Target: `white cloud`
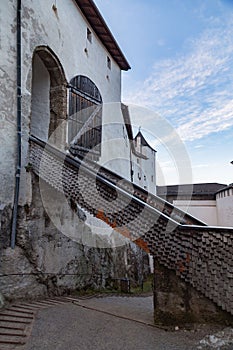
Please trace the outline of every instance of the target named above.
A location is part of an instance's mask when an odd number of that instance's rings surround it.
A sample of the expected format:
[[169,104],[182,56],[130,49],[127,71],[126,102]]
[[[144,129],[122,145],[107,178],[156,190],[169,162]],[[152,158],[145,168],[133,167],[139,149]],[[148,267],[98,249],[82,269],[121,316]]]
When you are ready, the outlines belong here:
[[[209,134],[225,130],[233,126],[233,25],[233,15],[223,23],[218,22],[218,26],[211,27],[204,32],[200,38],[189,42],[189,52],[185,55],[156,63],[152,69],[151,76],[145,80],[140,89],[138,87],[133,91],[129,92],[126,101],[132,103],[136,103],[150,108],[158,112],[164,117],[168,119],[176,129],[182,139],[192,141],[196,139],[200,139]],[[147,119],[144,123],[143,127],[149,127],[151,121]]]
[[199,145],[194,146],[195,149],[199,149],[204,147],[205,146],[201,144]]
[[209,164],[195,164],[197,165],[193,165],[192,169],[195,170],[193,169],[204,168],[208,168],[209,166]]

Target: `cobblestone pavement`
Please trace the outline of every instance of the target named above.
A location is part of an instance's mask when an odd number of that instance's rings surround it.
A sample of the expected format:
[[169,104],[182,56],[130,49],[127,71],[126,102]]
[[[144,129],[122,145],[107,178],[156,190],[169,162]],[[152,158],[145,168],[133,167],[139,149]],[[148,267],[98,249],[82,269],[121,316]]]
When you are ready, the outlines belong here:
[[[38,311],[30,339],[24,350],[115,350],[195,350],[200,349],[200,340],[209,334],[218,332],[219,328],[200,327],[194,331],[176,330],[178,331],[166,331],[153,326],[153,318],[152,297],[119,297],[113,296],[80,300],[71,303],[52,307]],[[233,344],[228,347],[201,347],[201,349],[233,349]]]

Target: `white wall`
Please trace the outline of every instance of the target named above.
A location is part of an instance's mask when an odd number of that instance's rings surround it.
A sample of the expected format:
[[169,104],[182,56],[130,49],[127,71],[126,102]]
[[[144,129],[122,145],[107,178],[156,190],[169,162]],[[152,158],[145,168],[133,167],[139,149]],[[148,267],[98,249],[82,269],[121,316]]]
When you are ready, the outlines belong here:
[[156,195],[156,152],[149,147],[145,146],[141,146],[139,142],[141,137],[137,137],[138,141],[136,147],[137,152],[142,153],[145,157],[146,155],[147,159],[140,158],[133,154],[132,156],[133,166],[133,182],[149,192]]
[[217,211],[218,223],[220,226],[233,227],[233,188],[226,190],[217,195],[216,201],[217,203]]
[[127,132],[124,122],[123,116],[121,110],[121,103],[110,103],[103,105],[102,134],[102,153],[98,163],[107,168],[115,172],[128,180],[131,180],[130,175],[130,171],[131,167],[130,162],[130,154],[131,150]]
[[[25,196],[28,185],[26,179],[27,175],[24,168],[28,161],[27,157],[28,147],[28,136],[30,131],[32,87],[32,59],[35,48],[42,45],[50,47],[59,59],[64,70],[67,82],[77,75],[85,75],[95,83],[101,94],[104,103],[120,101],[121,97],[121,70],[94,33],[73,0],[57,1],[57,11],[52,10],[53,0],[40,1],[32,0],[23,0],[22,5],[22,165],[21,188],[21,205],[30,200]],[[0,4],[0,21],[1,25],[0,36],[0,47],[1,51],[0,60],[0,75],[1,81],[0,94],[1,116],[0,138],[1,142],[0,161],[1,174],[0,183],[0,203],[12,203],[14,192],[14,182],[16,159],[15,160],[16,148],[16,65],[16,0],[11,1],[3,0]],[[87,27],[93,32],[93,39],[91,44],[86,37]],[[112,59],[111,71],[107,66],[107,55]],[[83,51],[87,46],[88,54]]]
[[[52,10],[53,0],[40,1],[32,0],[24,0],[22,15],[25,19],[24,24],[24,36],[25,40],[24,45],[24,56],[28,55],[29,60],[32,55],[34,48],[40,45],[48,45],[57,55],[64,69],[68,82],[76,75],[84,75],[92,79],[99,89],[104,102],[120,101],[121,89],[121,70],[112,58],[112,68],[110,71],[107,66],[107,56],[111,57],[94,32],[73,0],[57,1],[57,14]],[[86,37],[87,26],[92,32],[93,38],[91,44]],[[27,61],[25,68],[25,77],[31,68]],[[88,55],[83,51],[86,47],[88,50]],[[108,74],[109,80],[106,78]]]
[[186,211],[193,216],[208,224],[209,225],[214,226],[218,225],[217,214],[216,201],[214,200],[193,200],[189,201],[181,200],[176,200],[172,202],[174,203],[173,204],[182,210]]
[[208,224],[212,226],[233,227],[233,188],[229,188],[217,194],[216,200],[196,200],[188,201],[178,200],[172,201],[174,205],[187,212]]
[[102,153],[99,162],[101,165],[115,172],[130,181],[131,181],[131,168],[133,171],[133,182],[154,195],[156,192],[156,179],[155,160],[156,152],[149,147],[145,146],[140,147],[139,143],[135,150],[144,155],[147,159],[140,158],[133,154],[129,140],[121,109],[121,103],[110,103],[103,105],[103,120],[102,135]]

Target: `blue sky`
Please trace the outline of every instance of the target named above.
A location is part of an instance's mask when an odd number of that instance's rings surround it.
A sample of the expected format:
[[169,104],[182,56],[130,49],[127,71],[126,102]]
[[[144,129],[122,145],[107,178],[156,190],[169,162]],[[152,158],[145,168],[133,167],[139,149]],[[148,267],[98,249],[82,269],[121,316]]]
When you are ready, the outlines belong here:
[[[169,123],[176,131],[188,154],[191,164],[193,182],[219,182],[228,184],[233,182],[233,167],[230,163],[233,158],[233,0],[103,0],[95,0],[97,5],[132,67],[130,71],[123,73],[123,85],[122,100],[127,103],[131,103],[146,107],[156,112]],[[142,115],[140,120],[132,118],[132,123],[141,126],[151,143],[157,150],[158,163],[163,173],[162,178],[158,178],[158,182],[169,184],[182,182],[180,177],[175,176],[176,163],[153,136],[159,133],[153,120]]]

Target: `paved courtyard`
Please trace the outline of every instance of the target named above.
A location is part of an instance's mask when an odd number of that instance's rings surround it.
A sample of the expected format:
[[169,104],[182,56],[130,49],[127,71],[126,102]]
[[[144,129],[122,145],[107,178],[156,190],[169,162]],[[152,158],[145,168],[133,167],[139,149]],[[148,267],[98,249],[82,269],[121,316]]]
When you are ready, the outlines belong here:
[[70,303],[40,310],[37,315],[32,332],[25,350],[115,350],[181,350],[204,349],[233,349],[233,345],[217,347],[215,341],[210,348],[200,344],[200,340],[211,332],[217,332],[219,329],[204,327],[191,331],[180,330],[174,331],[166,331],[153,326],[153,302],[152,297],[124,297],[112,296],[110,297],[105,297],[80,300],[74,303]]

